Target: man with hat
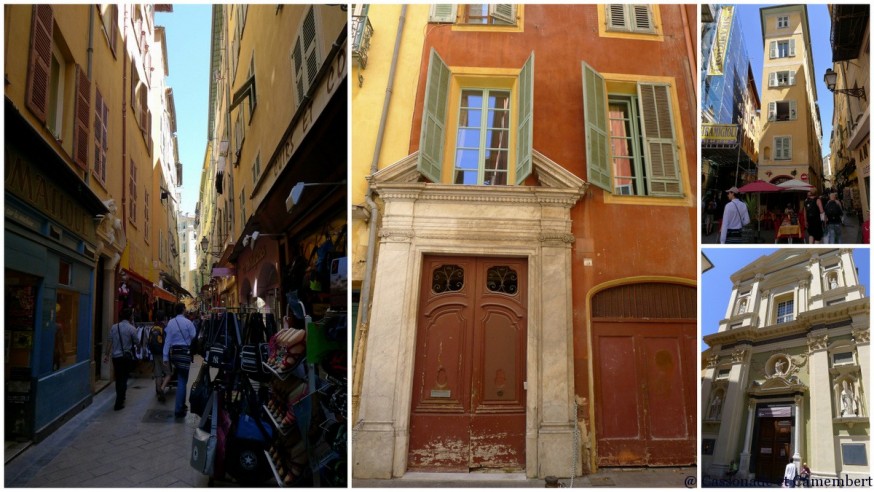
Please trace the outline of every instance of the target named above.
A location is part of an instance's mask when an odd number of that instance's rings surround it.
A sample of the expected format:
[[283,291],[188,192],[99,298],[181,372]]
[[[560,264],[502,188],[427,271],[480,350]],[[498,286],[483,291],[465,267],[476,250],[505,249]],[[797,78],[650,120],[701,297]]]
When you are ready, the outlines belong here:
[[737,198],[739,192],[737,187],[733,187],[727,190],[729,200],[724,209],[721,231],[720,232],[720,243],[725,244],[738,244],[743,242],[742,231],[742,227],[750,223],[750,219],[746,204]]

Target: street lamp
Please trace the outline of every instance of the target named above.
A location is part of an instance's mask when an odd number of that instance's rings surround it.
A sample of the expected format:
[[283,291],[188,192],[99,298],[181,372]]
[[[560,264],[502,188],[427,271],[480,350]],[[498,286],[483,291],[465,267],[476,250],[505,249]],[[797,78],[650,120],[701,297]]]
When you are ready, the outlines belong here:
[[837,78],[837,73],[830,68],[828,68],[824,76],[824,81],[828,89],[829,90],[834,93],[842,93],[854,97],[860,98],[867,101],[864,88],[862,87],[851,89],[835,89]]
[[215,257],[221,257],[223,252],[220,250],[216,252],[210,251],[208,249],[209,242],[205,235],[201,240],[200,244],[202,251]]

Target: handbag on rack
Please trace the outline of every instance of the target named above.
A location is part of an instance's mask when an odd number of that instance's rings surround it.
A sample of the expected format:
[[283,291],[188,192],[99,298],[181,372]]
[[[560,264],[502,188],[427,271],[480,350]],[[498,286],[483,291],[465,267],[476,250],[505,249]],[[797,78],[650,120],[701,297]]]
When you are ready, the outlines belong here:
[[271,335],[266,326],[260,313],[251,314],[245,332],[245,339],[240,351],[240,362],[242,371],[246,373],[251,378],[263,382],[269,381],[271,374],[264,368],[263,363],[267,361],[267,350],[263,348],[266,344],[266,339]]
[[203,364],[190,390],[189,403],[191,412],[197,415],[202,416],[212,392],[210,385],[211,381],[209,373],[209,366]]
[[[217,449],[218,402],[217,396],[214,392],[210,397],[207,406],[211,406],[211,413],[203,416],[198,426],[195,430],[192,440],[192,447],[190,465],[204,475],[212,475]],[[209,431],[205,430],[209,422]]]
[[226,312],[222,316],[219,326],[210,342],[206,352],[206,361],[209,366],[226,370],[234,370],[238,368],[238,350],[241,343],[239,325],[236,316],[232,313]]

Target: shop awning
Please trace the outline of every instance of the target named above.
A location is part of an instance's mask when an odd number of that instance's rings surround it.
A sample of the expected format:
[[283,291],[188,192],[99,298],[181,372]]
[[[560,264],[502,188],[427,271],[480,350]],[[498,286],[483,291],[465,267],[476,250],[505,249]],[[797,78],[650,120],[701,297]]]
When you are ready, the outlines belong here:
[[175,303],[178,301],[178,297],[174,295],[170,292],[158,286],[154,286],[153,292],[157,298],[164,300],[168,302]]

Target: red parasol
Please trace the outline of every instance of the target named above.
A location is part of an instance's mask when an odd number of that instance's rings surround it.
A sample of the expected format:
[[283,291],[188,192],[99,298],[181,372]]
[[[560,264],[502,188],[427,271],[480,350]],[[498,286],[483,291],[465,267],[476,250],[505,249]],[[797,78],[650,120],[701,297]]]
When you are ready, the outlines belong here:
[[744,185],[737,190],[741,193],[771,192],[775,192],[784,191],[784,189],[776,185],[771,184],[761,180],[758,180],[751,183]]

